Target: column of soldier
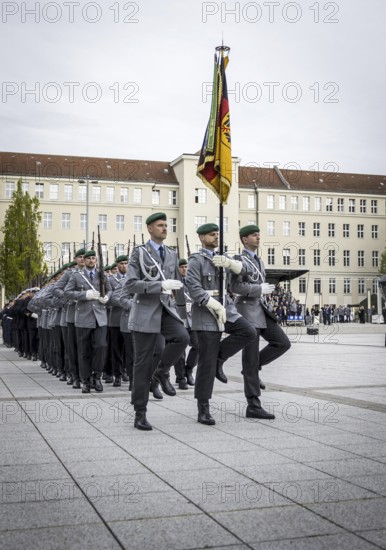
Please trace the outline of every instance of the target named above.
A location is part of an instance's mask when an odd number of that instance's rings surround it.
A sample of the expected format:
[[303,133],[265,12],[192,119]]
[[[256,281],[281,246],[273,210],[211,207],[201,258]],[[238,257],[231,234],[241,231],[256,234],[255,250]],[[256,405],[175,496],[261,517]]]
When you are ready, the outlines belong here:
[[[42,289],[34,288],[26,290],[2,311],[4,344],[9,346],[14,345],[20,356],[36,361],[39,356],[42,368],[83,393],[103,392],[103,381],[117,387],[127,381],[135,414],[134,426],[141,430],[151,430],[152,426],[147,419],[147,409],[150,393],[158,400],[165,394],[172,397],[177,393],[170,379],[170,368],[174,366],[178,388],[184,390],[193,385],[198,408],[198,423],[214,426],[215,420],[210,413],[210,402],[216,378],[224,384],[228,381],[222,365],[240,350],[247,418],[273,419],[274,415],[264,409],[260,402],[261,390],[265,387],[259,375],[261,368],[278,358],[290,348],[290,342],[264,300],[276,287],[267,282],[263,261],[258,255],[260,229],[255,225],[244,226],[238,231],[244,250],[233,257],[216,254],[219,241],[219,227],[213,223],[204,224],[196,230],[201,246],[199,252],[190,254],[188,260],[178,259],[176,251],[165,245],[167,234],[166,213],[159,212],[149,216],[146,221],[149,239],[146,243],[135,247],[130,257],[121,254],[112,266],[106,266],[104,275],[96,268],[97,256],[94,250],[79,249],[75,254],[74,260],[52,275]],[[268,344],[260,351],[260,336]],[[197,364],[196,380],[192,373]],[[220,287],[222,278],[224,291]]]

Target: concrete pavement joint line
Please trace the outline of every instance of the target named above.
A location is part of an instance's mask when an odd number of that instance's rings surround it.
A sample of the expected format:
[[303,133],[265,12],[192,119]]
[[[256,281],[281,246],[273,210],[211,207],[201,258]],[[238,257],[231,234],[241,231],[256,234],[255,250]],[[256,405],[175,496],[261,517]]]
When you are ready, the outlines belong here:
[[66,471],[69,476],[84,496],[86,500],[90,505],[100,519],[102,523],[123,550],[125,550],[125,546],[121,543],[119,539],[113,531],[105,520],[101,514],[94,505],[93,502],[89,499],[87,493],[83,489],[77,482],[75,478],[60,458],[57,453],[50,444],[39,429],[35,423],[33,423],[29,415],[16,398],[14,399],[22,409],[35,429],[40,435],[50,449],[56,457],[59,462]]

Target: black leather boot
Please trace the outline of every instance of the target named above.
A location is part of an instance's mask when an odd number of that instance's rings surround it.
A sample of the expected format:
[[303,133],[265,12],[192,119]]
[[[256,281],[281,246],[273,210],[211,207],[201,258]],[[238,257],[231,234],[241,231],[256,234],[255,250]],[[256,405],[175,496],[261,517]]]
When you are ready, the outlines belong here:
[[260,401],[258,397],[254,397],[247,399],[248,404],[246,412],[246,418],[269,419],[275,419],[275,415],[265,410],[261,405]]
[[186,369],[185,373],[187,381],[187,383],[189,386],[193,386],[195,385],[195,381],[191,370]]
[[174,396],[176,395],[176,391],[170,382],[170,377],[163,372],[157,368],[153,376],[156,382],[160,384],[162,389],[164,393],[170,396]]
[[140,430],[144,430],[147,431],[152,430],[152,426],[148,421],[146,417],[146,412],[144,411],[136,411],[135,416],[134,427]]
[[215,377],[220,381],[223,383],[227,383],[228,381],[227,377],[226,376],[223,371],[222,364],[223,366],[224,361],[218,358],[217,363],[216,369],[216,373]]
[[100,375],[97,375],[93,378],[95,379],[95,383],[94,388],[96,392],[103,392],[103,386],[100,377]]
[[207,425],[215,425],[215,419],[210,415],[209,408],[209,401],[198,401],[198,417],[197,421],[200,423]]
[[154,380],[152,380],[150,386],[150,391],[152,392],[153,396],[156,399],[161,400],[163,399],[163,395],[161,392],[159,388],[159,384]]

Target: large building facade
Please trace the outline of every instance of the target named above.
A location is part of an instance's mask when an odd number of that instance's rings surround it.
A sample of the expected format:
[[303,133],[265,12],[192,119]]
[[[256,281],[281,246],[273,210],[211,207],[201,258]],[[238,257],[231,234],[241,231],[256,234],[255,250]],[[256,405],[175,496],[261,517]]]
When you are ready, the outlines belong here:
[[[224,213],[224,239],[229,253],[239,252],[241,244],[238,238],[238,227],[256,222],[261,230],[261,254],[268,269],[294,272],[309,271],[286,284],[300,301],[308,306],[316,304],[358,304],[370,294],[376,294],[380,259],[386,244],[386,176],[288,170],[242,166],[239,158],[233,158],[233,184]],[[178,247],[181,256],[187,257],[187,242],[192,253],[199,247],[195,228],[204,223],[218,220],[218,201],[196,175],[198,155],[183,154],[171,162],[11,153],[0,153],[1,188],[0,193],[0,220],[2,220],[20,178],[24,191],[39,198],[42,217],[39,233],[45,249],[45,257],[49,270],[68,260],[74,249],[96,237],[99,225],[106,263],[118,255],[147,239],[145,220],[151,212],[164,211],[167,215],[169,228],[168,245]]]

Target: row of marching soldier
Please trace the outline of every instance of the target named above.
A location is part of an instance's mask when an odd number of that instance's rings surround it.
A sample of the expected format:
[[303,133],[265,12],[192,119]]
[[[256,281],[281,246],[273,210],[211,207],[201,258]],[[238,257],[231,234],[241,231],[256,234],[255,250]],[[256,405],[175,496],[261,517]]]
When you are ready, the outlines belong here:
[[[256,225],[249,225],[239,229],[244,251],[233,257],[216,254],[220,230],[215,223],[204,224],[196,230],[202,248],[185,260],[178,260],[176,251],[164,244],[167,237],[167,218],[162,211],[149,216],[146,221],[150,239],[145,244],[135,247],[130,257],[121,256],[116,259],[116,273],[102,277],[98,269],[95,251],[78,250],[73,261],[54,275],[49,282],[30,299],[27,307],[32,316],[38,316],[40,366],[85,393],[103,391],[103,381],[120,386],[123,380],[128,382],[135,413],[134,426],[141,430],[151,430],[152,426],[147,419],[147,407],[150,393],[157,399],[163,399],[162,392],[171,397],[177,395],[170,378],[170,368],[174,366],[179,390],[194,385],[198,408],[198,423],[209,425],[215,424],[210,407],[215,378],[224,383],[228,382],[222,364],[242,349],[242,371],[248,418],[273,419],[274,415],[263,409],[260,399],[262,383],[258,374],[262,367],[276,359],[290,348],[290,342],[265,303],[264,296],[272,292],[275,286],[266,282],[264,263],[258,255],[260,231]],[[224,272],[226,293],[221,302],[220,269]],[[268,342],[260,352],[260,337]],[[197,362],[197,374],[194,382],[193,370]]]

